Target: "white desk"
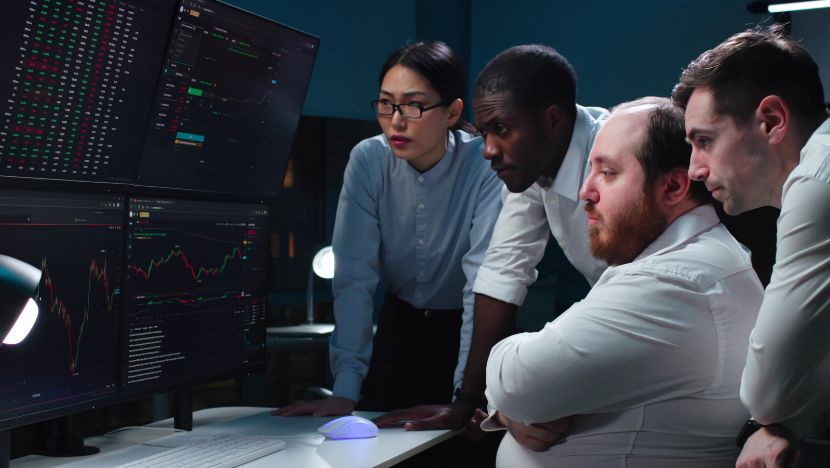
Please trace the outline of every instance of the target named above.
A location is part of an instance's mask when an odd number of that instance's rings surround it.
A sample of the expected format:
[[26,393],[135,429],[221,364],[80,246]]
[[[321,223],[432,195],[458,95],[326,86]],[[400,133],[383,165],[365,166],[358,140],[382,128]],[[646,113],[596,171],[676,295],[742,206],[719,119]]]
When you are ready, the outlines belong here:
[[[378,437],[367,439],[345,440],[327,440],[316,432],[316,428],[333,418],[294,417],[288,418],[270,416],[270,408],[227,407],[202,410],[194,413],[194,431],[187,433],[175,433],[173,438],[193,441],[200,436],[228,433],[285,437],[286,449],[243,465],[247,467],[358,468],[391,466],[455,435],[457,431],[444,430],[408,432],[400,428],[381,429]],[[161,452],[164,448],[142,445],[165,436],[169,441],[172,430],[160,430],[159,428],[171,429],[173,425],[171,418],[144,426],[122,430],[107,437],[93,437],[86,439],[86,444],[96,446],[101,449],[100,453],[88,457],[55,458],[32,455],[13,460],[11,466],[16,468],[65,467],[81,468],[109,467]],[[371,418],[381,413],[356,412],[355,414]]]

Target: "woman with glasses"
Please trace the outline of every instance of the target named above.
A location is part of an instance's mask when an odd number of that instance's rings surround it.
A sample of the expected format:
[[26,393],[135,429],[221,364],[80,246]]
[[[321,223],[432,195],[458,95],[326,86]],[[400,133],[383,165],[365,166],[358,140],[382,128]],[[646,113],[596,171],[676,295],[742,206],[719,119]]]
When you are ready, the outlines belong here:
[[[316,416],[349,414],[359,401],[359,409],[383,411],[423,404],[448,404],[460,383],[472,334],[473,284],[500,209],[501,182],[483,158],[482,140],[461,116],[467,81],[461,62],[443,42],[420,42],[400,48],[389,57],[381,70],[379,97],[370,103],[384,133],[356,144],[346,168],[333,233],[335,268],[333,287],[336,328],[330,344],[330,357],[334,381],[333,396],[319,401],[295,404],[278,411],[277,415],[312,414]],[[373,296],[379,283],[387,293],[379,315],[377,331],[373,338]]]

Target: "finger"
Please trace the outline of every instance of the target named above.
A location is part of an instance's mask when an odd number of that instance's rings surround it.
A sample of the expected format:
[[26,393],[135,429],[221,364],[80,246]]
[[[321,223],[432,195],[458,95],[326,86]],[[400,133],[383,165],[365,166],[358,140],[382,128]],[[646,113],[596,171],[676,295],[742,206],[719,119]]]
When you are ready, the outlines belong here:
[[558,432],[566,432],[570,425],[570,419],[566,418],[560,419],[544,423],[535,424],[535,426],[543,428],[551,431]]
[[396,410],[377,417],[371,420],[379,427],[385,427],[397,424],[403,420],[411,420],[417,417],[412,409],[405,409],[403,410]]
[[561,436],[563,432],[553,431],[531,425],[532,426],[525,426],[523,431],[527,436],[537,440],[548,447],[554,444]]
[[280,408],[272,412],[271,414],[277,416],[293,416],[298,415],[307,414],[313,409],[308,407],[304,404],[293,404],[295,405],[290,405],[283,408]]
[[443,429],[450,428],[450,426],[442,415],[432,417],[414,420],[405,424],[404,429],[408,431],[413,431],[439,429]]
[[328,408],[324,407],[320,407],[313,411],[312,416],[315,417],[321,417],[326,416],[335,415],[338,413],[330,411]]
[[545,451],[550,448],[551,444],[546,443],[527,434],[517,434],[513,436],[519,444],[533,451],[540,452]]
[[471,420],[474,424],[478,425],[489,417],[489,415],[481,409],[477,408],[472,417]]

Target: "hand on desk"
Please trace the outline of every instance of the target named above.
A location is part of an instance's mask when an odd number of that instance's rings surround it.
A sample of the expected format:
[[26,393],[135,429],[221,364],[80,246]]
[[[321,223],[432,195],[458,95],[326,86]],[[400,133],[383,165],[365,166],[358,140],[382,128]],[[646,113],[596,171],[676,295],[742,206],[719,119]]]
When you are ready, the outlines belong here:
[[467,410],[455,406],[445,405],[419,405],[412,408],[392,411],[378,417],[373,420],[378,427],[386,427],[395,426],[404,421],[404,429],[408,431],[415,430],[450,429],[455,430],[465,428],[463,436],[473,440],[483,437],[484,433],[479,427],[480,423],[487,417],[486,413],[476,407],[471,416]]
[[778,426],[767,426],[758,430],[747,439],[736,463],[736,468],[785,468],[791,466],[797,457],[796,444],[792,435],[785,428]]
[[463,428],[470,416],[463,413],[448,405],[419,405],[411,408],[392,411],[385,414],[373,420],[378,427],[386,427],[399,425],[401,422],[405,422],[404,427],[405,430],[457,429]]
[[284,416],[311,415],[315,417],[328,416],[335,416],[351,414],[355,406],[355,402],[350,399],[342,397],[328,397],[323,399],[307,402],[301,402],[292,404],[285,407],[274,410],[271,414],[277,416]]
[[543,423],[536,423],[528,425],[512,420],[507,417],[500,412],[496,412],[495,417],[503,426],[505,426],[515,440],[522,446],[531,450],[539,452],[546,451],[558,441],[568,429],[570,424],[570,418],[565,418]]

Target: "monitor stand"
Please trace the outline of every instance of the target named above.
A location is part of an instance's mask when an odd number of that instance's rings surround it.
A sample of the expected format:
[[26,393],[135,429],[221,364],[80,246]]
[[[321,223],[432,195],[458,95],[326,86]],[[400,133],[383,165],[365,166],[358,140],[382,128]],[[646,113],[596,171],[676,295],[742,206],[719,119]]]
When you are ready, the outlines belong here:
[[100,452],[97,447],[84,445],[84,439],[81,433],[81,426],[80,415],[70,415],[63,417],[54,419],[46,422],[46,431],[45,446],[36,451],[36,453],[47,456],[58,457],[68,457],[90,455]]
[[191,431],[193,426],[192,403],[192,394],[190,389],[177,390],[174,394],[173,406],[174,428]]
[[10,464],[10,430],[4,430],[0,432],[0,468],[9,468]]

